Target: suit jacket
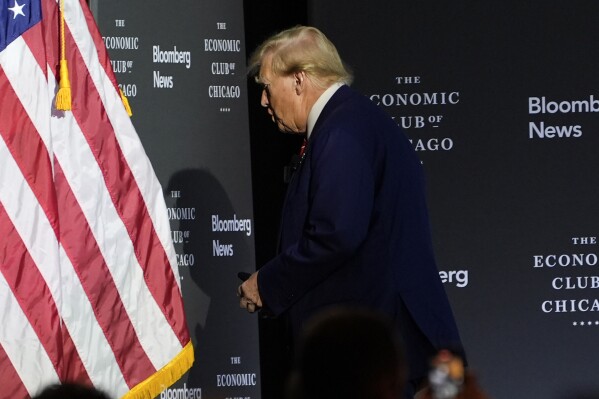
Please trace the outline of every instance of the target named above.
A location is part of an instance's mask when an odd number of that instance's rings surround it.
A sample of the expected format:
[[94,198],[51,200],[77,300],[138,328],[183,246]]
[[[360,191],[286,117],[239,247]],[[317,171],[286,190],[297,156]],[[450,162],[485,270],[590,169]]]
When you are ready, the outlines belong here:
[[288,313],[296,333],[310,316],[330,305],[365,306],[387,314],[397,321],[406,345],[412,378],[425,377],[429,359],[437,349],[444,347],[462,348],[450,306],[436,267],[431,240],[422,167],[410,142],[396,123],[368,99],[347,86],[342,86],[327,103],[313,129],[303,161],[290,182],[282,213],[279,255],[260,268],[258,284],[263,303],[276,315]]

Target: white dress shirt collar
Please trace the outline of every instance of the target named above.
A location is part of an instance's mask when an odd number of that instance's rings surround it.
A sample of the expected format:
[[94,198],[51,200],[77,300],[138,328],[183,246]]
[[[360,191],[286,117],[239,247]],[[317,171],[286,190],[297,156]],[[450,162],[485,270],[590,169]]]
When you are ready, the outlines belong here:
[[330,99],[340,87],[344,85],[344,83],[337,82],[339,83],[335,83],[325,90],[314,104],[311,109],[308,116],[307,123],[307,138],[309,139],[312,131],[323,109]]

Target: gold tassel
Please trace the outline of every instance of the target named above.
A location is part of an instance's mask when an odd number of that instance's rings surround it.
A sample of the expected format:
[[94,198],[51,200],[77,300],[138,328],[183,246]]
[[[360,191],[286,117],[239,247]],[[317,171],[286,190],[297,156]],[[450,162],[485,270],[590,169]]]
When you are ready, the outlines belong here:
[[132,115],[132,110],[130,106],[129,102],[127,98],[121,89],[119,89],[120,94],[123,104],[128,115],[130,118]]
[[64,0],[60,0],[60,29],[61,51],[61,56],[59,74],[60,78],[59,83],[59,89],[57,93],[55,105],[57,110],[68,111],[72,109],[72,103],[71,88],[66,57],[66,45],[64,27],[65,22],[64,19]]
[[68,70],[67,61],[62,59],[60,62],[60,74],[59,89],[56,96],[56,107],[58,110],[67,111],[71,110],[72,101],[71,96],[71,89]]

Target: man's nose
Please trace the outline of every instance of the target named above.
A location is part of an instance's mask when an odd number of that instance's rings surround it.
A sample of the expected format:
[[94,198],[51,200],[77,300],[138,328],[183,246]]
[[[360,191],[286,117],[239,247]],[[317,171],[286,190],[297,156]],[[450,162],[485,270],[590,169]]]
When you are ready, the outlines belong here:
[[269,105],[268,95],[267,94],[265,88],[263,91],[262,89],[261,100],[261,105],[264,107],[268,107]]

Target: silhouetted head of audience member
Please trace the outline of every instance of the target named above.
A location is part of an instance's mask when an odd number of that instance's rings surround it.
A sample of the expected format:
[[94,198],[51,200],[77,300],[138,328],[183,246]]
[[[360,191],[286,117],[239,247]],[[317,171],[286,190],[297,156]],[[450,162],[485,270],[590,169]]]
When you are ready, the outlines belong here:
[[295,369],[290,380],[288,392],[290,399],[398,399],[403,391],[405,375],[404,358],[399,341],[399,336],[391,321],[381,314],[362,309],[334,308],[315,317],[304,332],[299,342]]
[[47,387],[37,395],[31,399],[111,399],[108,395],[94,387],[84,385],[75,383],[65,383],[63,384],[54,384]]

